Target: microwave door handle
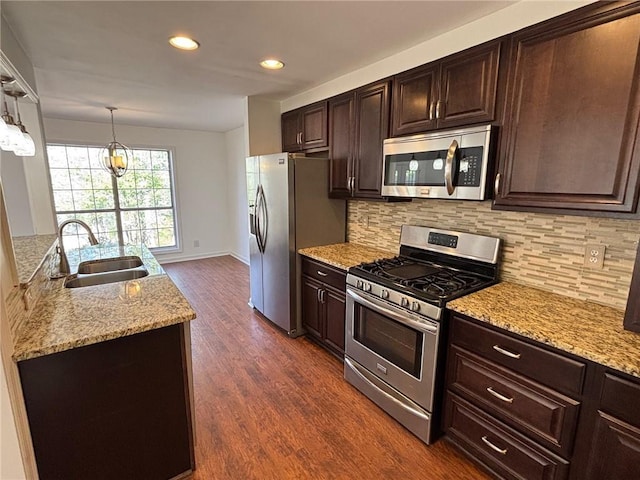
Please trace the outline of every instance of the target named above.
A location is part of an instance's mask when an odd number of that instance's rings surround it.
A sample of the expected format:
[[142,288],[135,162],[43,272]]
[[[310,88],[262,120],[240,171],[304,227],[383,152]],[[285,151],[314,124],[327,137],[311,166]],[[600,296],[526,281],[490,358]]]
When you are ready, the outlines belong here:
[[376,312],[389,317],[400,323],[404,324],[422,332],[435,334],[439,330],[437,326],[416,321],[411,319],[405,314],[397,312],[378,300],[373,298],[366,298],[350,288],[347,288],[346,292],[354,301]]
[[455,189],[453,183],[453,174],[454,176],[453,167],[454,160],[456,157],[457,151],[459,147],[458,141],[454,139],[451,144],[448,150],[446,159],[444,175],[446,189],[449,196],[453,194]]

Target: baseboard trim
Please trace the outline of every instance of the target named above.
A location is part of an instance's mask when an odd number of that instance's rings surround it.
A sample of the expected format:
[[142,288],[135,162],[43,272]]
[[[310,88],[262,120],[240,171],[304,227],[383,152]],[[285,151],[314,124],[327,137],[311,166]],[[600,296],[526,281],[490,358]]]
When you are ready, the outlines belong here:
[[214,252],[212,253],[196,255],[181,255],[161,257],[160,255],[156,255],[156,258],[161,265],[164,264],[174,263],[178,262],[196,260],[210,258],[223,256],[232,255],[231,252]]
[[230,255],[236,259],[247,265],[249,265],[249,259],[246,258],[241,256],[236,253],[232,252],[230,252],[229,255]]

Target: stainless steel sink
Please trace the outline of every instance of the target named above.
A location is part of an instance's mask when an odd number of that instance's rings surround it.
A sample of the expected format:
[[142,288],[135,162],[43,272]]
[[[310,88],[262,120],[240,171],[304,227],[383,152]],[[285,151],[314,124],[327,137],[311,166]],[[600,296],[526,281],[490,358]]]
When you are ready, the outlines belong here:
[[150,275],[147,269],[142,267],[124,270],[110,271],[111,272],[88,274],[78,274],[70,275],[65,279],[64,286],[67,288],[74,288],[99,285],[137,279]]
[[118,257],[96,260],[86,261],[79,264],[77,274],[90,274],[117,271],[140,267],[144,264],[139,256],[121,256],[123,257]]

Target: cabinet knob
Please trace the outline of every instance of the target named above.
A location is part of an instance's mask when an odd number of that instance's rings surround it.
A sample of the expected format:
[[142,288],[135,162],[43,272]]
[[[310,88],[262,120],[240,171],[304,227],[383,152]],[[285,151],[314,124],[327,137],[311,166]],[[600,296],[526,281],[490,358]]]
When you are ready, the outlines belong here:
[[500,196],[500,183],[501,175],[499,172],[496,176],[494,184],[494,195],[496,198]]
[[429,120],[433,120],[434,118],[435,101],[432,101],[430,105],[429,112]]

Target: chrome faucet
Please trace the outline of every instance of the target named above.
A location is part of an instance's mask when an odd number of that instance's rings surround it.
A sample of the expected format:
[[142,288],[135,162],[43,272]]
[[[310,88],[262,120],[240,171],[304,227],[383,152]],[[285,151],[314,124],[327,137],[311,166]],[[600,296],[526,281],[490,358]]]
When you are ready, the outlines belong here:
[[68,275],[70,271],[68,260],[65,250],[64,250],[62,234],[65,226],[71,223],[76,223],[85,228],[88,234],[88,238],[91,245],[95,245],[99,243],[88,224],[83,221],[76,219],[69,219],[64,221],[59,225],[58,234],[58,241],[57,252],[60,257],[59,271],[61,276],[64,275]]

